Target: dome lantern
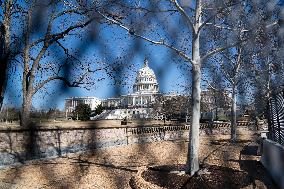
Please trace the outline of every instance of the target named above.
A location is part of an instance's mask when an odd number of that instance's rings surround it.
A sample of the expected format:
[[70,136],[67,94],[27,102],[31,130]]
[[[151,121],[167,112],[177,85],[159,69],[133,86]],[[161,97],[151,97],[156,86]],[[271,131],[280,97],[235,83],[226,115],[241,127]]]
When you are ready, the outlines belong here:
[[146,57],[144,60],[144,67],[148,67],[148,61]]
[[145,57],[144,61],[144,65],[137,73],[136,79],[134,84],[133,87],[133,92],[136,93],[158,93],[159,89],[158,83],[154,72],[148,65],[148,61]]

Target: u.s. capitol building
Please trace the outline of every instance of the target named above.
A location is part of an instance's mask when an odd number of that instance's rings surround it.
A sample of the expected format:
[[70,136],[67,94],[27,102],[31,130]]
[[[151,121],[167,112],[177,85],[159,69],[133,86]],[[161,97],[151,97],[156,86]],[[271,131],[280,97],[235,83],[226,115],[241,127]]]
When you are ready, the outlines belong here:
[[153,70],[149,67],[147,59],[144,59],[144,64],[142,68],[138,70],[135,81],[133,85],[133,92],[128,94],[117,97],[104,99],[100,100],[95,97],[77,97],[67,98],[65,102],[65,107],[67,112],[72,112],[79,103],[83,103],[88,102],[88,103],[93,111],[100,103],[104,110],[101,114],[91,118],[92,119],[106,119],[143,118],[155,118],[162,113],[158,111],[153,107],[159,98],[165,100],[170,99],[174,97],[179,95],[175,94],[167,95],[159,93],[159,85],[155,74]]
[[154,114],[153,109],[153,105],[157,99],[162,95],[159,92],[159,85],[157,79],[153,70],[149,67],[147,58],[146,60],[145,58],[143,67],[138,71],[135,81],[133,85],[133,92],[129,94],[124,95],[114,98],[110,98],[102,100],[101,103],[105,111],[100,115],[93,118],[96,119],[122,119],[126,117],[129,118],[152,118]]
[[155,102],[156,98],[160,95],[159,90],[159,86],[155,75],[153,70],[148,66],[148,61],[146,60],[145,59],[143,68],[140,69],[137,73],[137,74],[134,85],[133,86],[133,93],[125,95],[121,95],[120,97],[114,98],[110,98],[103,100],[102,101],[102,106],[107,109],[118,108],[130,108],[147,107],[151,107],[151,105]]

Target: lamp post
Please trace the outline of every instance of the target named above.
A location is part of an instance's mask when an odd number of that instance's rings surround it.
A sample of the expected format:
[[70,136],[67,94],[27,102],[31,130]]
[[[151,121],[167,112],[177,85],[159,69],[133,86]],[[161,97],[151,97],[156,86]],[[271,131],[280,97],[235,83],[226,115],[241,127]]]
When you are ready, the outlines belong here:
[[162,104],[163,115],[164,127],[165,125],[166,118],[165,115],[165,101],[163,99]]
[[7,106],[7,110],[6,108],[7,112],[6,110],[6,125],[8,122],[9,114],[8,110],[9,110]]

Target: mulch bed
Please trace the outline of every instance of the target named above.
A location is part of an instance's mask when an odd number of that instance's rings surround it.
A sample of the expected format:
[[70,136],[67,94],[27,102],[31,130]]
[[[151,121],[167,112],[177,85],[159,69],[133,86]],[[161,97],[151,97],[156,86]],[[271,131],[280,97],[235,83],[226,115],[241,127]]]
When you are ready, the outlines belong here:
[[[232,189],[236,189],[243,188],[248,186],[252,186],[254,188],[277,188],[274,183],[264,179],[267,176],[263,167],[259,162],[255,162],[255,173],[251,173],[246,171],[241,171],[232,169],[227,167],[223,167],[214,165],[207,166],[201,170],[200,174],[197,174],[192,177],[186,174],[179,174],[169,172],[171,171],[180,171],[185,165],[167,165],[149,168],[148,170],[142,173],[142,178],[146,181],[165,188],[172,189]],[[261,183],[266,183],[264,184],[259,184],[259,179]]]

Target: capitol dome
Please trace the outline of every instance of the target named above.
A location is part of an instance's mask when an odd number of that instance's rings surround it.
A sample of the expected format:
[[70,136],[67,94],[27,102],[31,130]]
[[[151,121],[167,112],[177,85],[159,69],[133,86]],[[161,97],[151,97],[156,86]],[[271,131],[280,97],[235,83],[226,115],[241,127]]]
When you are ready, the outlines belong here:
[[158,93],[159,89],[158,83],[154,72],[148,65],[148,61],[149,60],[145,59],[143,68],[139,69],[139,70],[137,73],[136,79],[134,84],[133,87],[133,92],[136,93]]

